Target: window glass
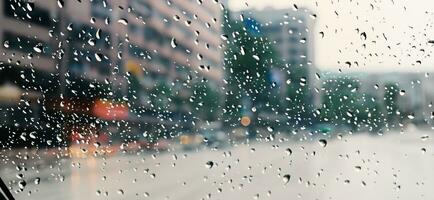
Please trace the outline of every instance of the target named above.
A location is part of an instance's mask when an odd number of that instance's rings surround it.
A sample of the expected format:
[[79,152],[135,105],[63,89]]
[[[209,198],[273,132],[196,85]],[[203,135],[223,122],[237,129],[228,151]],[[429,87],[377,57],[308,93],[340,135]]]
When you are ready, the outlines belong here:
[[381,1],[343,0],[322,1],[312,0],[159,0],[1,0],[0,5],[0,199],[153,199],[160,200],[183,199],[304,199],[308,200],[381,199],[434,199],[433,152],[434,107],[433,73],[434,21],[433,3],[429,0],[408,1],[400,0]]

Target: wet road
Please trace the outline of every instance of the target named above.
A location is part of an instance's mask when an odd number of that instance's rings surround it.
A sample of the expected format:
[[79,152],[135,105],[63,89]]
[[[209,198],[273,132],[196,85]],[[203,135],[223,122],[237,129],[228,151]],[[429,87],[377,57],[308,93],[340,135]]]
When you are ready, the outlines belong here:
[[[337,199],[434,199],[434,141],[432,137],[424,138],[423,135],[429,135],[433,132],[421,131],[408,131],[404,134],[396,133],[373,137],[366,134],[348,135],[340,139],[328,139],[327,145],[319,143],[317,138],[311,142],[265,142],[248,145],[241,145],[216,151],[206,150],[195,152],[168,152],[160,154],[124,155],[107,158],[63,159],[50,165],[45,164],[33,165],[28,161],[27,170],[22,172],[27,183],[22,192],[14,194],[17,199],[169,199],[179,200],[206,199]],[[17,170],[11,165],[1,167],[1,174],[14,191],[19,189]],[[290,155],[288,148],[292,150]]]

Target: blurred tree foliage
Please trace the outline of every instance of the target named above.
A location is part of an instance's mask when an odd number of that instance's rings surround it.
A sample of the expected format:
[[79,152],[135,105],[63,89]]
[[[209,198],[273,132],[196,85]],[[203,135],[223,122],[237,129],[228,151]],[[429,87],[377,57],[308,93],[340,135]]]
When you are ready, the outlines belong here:
[[384,102],[385,106],[387,123],[389,127],[394,127],[397,121],[398,121],[399,115],[397,114],[398,108],[398,102],[397,104],[399,94],[399,90],[396,84],[394,83],[386,83],[384,87]]
[[305,125],[309,123],[309,115],[312,110],[311,100],[309,97],[308,85],[307,81],[307,70],[305,67],[301,67],[296,65],[292,65],[289,70],[290,72],[288,76],[288,82],[286,90],[287,103],[286,104],[286,112],[289,116],[290,120],[293,124]]
[[324,87],[325,91],[322,97],[323,100],[321,108],[316,111],[316,115],[320,117],[320,121],[333,124],[335,126],[346,126],[355,131],[362,129],[372,131],[379,131],[382,127],[384,123],[384,118],[383,116],[380,102],[373,95],[359,92],[360,84],[358,80],[351,77],[336,76],[325,81]]
[[152,104],[151,104],[154,109],[158,111],[170,111],[171,109],[175,109],[173,107],[174,104],[170,101],[172,101],[172,92],[171,88],[167,83],[165,80],[161,80],[156,83],[156,84],[151,93],[151,100]]
[[217,120],[219,113],[221,92],[217,86],[211,85],[211,83],[205,80],[203,80],[198,82],[193,86],[192,91],[193,89],[193,94],[190,100],[192,105],[193,111],[197,117],[204,120],[213,121]]
[[[248,31],[241,21],[234,20],[228,10],[224,10],[223,29],[224,33],[223,38],[226,42],[226,48],[224,52],[224,63],[226,74],[227,87],[224,114],[225,121],[236,123],[241,116],[251,112],[252,124],[253,126],[257,125],[258,113],[268,108],[279,107],[271,104],[279,101],[270,101],[270,91],[271,87],[270,74],[270,69],[277,64],[277,56],[270,43],[266,38],[252,33]],[[250,112],[251,108],[256,111]],[[243,110],[248,113],[242,113]]]

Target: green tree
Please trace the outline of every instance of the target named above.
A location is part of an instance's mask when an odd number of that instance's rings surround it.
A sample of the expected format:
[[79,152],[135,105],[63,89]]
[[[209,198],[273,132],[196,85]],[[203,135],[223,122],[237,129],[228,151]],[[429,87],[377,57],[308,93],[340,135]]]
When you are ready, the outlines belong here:
[[308,122],[308,116],[312,108],[311,108],[308,88],[307,77],[307,69],[296,66],[291,66],[289,75],[288,76],[288,83],[286,93],[287,100],[286,107],[286,111],[289,117],[291,122],[294,124],[306,125]]
[[174,104],[172,102],[172,91],[168,84],[163,80],[157,82],[151,93],[151,97],[152,107],[156,110],[154,111],[163,112],[168,112],[172,109]]
[[386,115],[387,123],[389,127],[394,127],[399,117],[397,113],[398,109],[398,103],[399,90],[396,84],[392,83],[386,83],[384,87],[384,102],[386,109]]
[[252,108],[257,111],[251,113],[252,127],[258,125],[258,113],[268,108],[264,105],[269,105],[270,88],[271,86],[270,79],[270,69],[277,64],[277,56],[270,43],[265,37],[252,34],[244,27],[243,22],[232,19],[229,11],[225,9],[224,16],[224,24],[223,28],[224,32],[224,38],[226,41],[226,48],[224,52],[225,57],[224,62],[226,73],[227,86],[225,108],[224,112],[226,121],[233,124],[242,115],[241,110],[249,110]]
[[219,112],[220,104],[220,92],[218,87],[213,85],[208,81],[203,80],[196,83],[193,87],[193,94],[190,99],[192,108],[195,115],[200,117],[201,119],[211,121],[217,120]]
[[322,108],[316,112],[320,117],[320,121],[330,123],[336,126],[340,126],[344,125],[349,127],[355,131],[367,128],[368,131],[379,131],[383,126],[384,122],[381,110],[381,104],[372,94],[362,93],[359,91],[360,83],[356,78],[347,76],[333,76],[325,81],[324,87],[325,91],[322,100],[323,98]]

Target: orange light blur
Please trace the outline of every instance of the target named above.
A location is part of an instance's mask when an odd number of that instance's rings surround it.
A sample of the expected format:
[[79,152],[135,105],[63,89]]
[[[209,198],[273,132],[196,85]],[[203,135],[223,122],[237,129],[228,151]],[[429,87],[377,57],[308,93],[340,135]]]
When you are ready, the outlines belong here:
[[249,117],[247,116],[243,116],[241,119],[240,123],[244,126],[246,127],[250,125],[251,121]]

